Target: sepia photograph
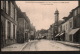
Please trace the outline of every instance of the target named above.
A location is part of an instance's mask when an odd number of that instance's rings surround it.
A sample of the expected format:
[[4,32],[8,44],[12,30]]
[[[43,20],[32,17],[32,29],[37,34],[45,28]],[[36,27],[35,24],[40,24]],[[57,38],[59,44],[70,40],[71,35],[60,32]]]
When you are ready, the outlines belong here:
[[6,52],[17,51],[21,51],[19,52],[27,51],[25,52],[30,51],[80,51],[80,2],[79,0],[75,1],[58,1],[60,0],[56,1],[57,0],[53,1],[28,1],[24,0],[24,1],[19,0],[21,1],[13,0],[15,1],[7,0],[1,0],[1,36],[0,34],[1,38],[1,51],[3,52],[8,51]]

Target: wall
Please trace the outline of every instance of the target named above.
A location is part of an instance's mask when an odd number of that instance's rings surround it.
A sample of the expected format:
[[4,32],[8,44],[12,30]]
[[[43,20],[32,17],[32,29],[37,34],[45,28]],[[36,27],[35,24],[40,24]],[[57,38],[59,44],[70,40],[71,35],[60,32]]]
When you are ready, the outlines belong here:
[[[17,19],[16,15],[17,15],[17,12],[16,12],[17,10],[14,12],[14,8],[13,9],[10,8],[13,7],[14,5],[13,3],[12,6],[10,7],[11,4],[13,1],[1,1],[1,14],[2,16],[1,16],[1,21],[4,21],[4,23],[1,24],[3,25],[3,29],[2,30],[4,30],[4,32],[1,37],[3,37],[4,34],[4,38],[3,38],[5,40],[5,42],[3,41],[3,45],[5,43],[5,46],[15,43],[16,41],[14,41],[16,38],[13,38],[14,36],[16,36],[17,21],[14,20],[16,18]],[[13,25],[15,25],[15,30],[13,29]],[[10,23],[10,26],[8,25],[8,22]],[[14,17],[11,17],[11,15]],[[10,33],[8,31],[10,31]],[[15,33],[13,31],[15,31]],[[10,36],[10,38],[8,36]],[[12,10],[10,11],[10,10]],[[8,27],[10,27],[8,28]],[[9,29],[11,29],[9,30]],[[14,14],[15,13],[15,14]],[[4,19],[4,20],[3,20]],[[5,27],[4,26],[5,26]]]
[[72,30],[73,26],[73,17],[71,17],[71,18],[66,21],[66,22],[62,24],[62,31],[65,31],[65,39],[66,41],[70,41],[69,36],[69,32]]
[[1,15],[1,47],[4,47],[5,45],[5,17]]

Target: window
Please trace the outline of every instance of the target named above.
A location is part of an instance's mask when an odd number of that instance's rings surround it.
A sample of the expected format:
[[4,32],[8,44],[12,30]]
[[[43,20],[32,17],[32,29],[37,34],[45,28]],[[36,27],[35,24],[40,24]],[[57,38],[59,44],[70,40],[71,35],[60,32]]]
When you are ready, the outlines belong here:
[[69,38],[70,41],[72,41],[72,35],[70,35]]
[[55,33],[56,35],[56,30]]
[[12,3],[10,1],[10,6],[11,12],[10,10],[10,15],[12,18],[12,11],[13,7],[12,9]]
[[66,31],[67,29],[67,23],[66,25]]
[[25,20],[25,29],[27,29],[27,22]]
[[64,30],[66,30],[66,26],[64,24]]
[[72,22],[70,20],[70,28],[72,28]]
[[9,21],[8,22],[7,32],[8,32],[7,38],[10,39],[11,29],[11,25]]
[[10,7],[11,3],[10,5],[10,1],[8,1],[8,14],[10,15],[11,8]]
[[9,10],[8,5],[8,1],[6,1],[6,12],[8,15],[8,8]]
[[78,15],[77,14],[77,10],[74,11],[74,16]]
[[15,39],[15,25],[13,25],[13,39]]
[[15,8],[13,4],[13,18],[15,21]]
[[62,26],[62,31],[65,30],[64,26]]
[[1,9],[3,9],[3,1],[1,1]]
[[11,12],[11,16],[14,20],[14,6],[11,2],[11,6],[9,7],[11,7],[11,11],[9,12]]
[[3,9],[6,13],[6,1],[3,1]]
[[62,30],[62,24],[60,28],[61,28],[61,32]]
[[17,21],[17,11],[15,7],[15,21]]

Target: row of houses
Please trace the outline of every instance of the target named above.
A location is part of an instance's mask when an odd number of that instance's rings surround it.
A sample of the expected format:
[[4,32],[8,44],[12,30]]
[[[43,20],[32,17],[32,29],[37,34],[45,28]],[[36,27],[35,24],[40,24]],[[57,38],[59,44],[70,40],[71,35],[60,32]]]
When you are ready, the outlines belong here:
[[[23,43],[27,41],[29,41],[27,40],[31,38],[30,37],[31,35],[30,36],[31,32],[35,32],[35,27],[31,24],[29,19],[25,12],[22,12],[21,10],[17,5],[15,1],[1,1],[1,47],[6,47],[4,46],[10,45],[16,43]],[[33,36],[34,34],[35,33],[32,34]],[[33,27],[34,27],[34,28],[33,29]]]
[[[61,36],[61,40],[69,41],[74,42],[80,42],[80,6],[77,7],[71,11],[68,17],[64,17],[64,19],[63,17],[64,21],[58,28],[58,33],[59,33],[63,34]],[[63,37],[62,38],[62,36],[63,36]]]
[[[50,29],[52,29],[50,31],[52,31],[53,35],[49,35],[49,36],[53,36],[52,39],[56,40],[67,41],[72,42],[76,42],[80,43],[80,1],[78,1],[79,5],[75,8],[71,10],[70,14],[66,17],[63,17],[63,21],[60,21],[59,18],[59,11],[57,9],[55,12],[55,23],[51,25]],[[52,32],[48,32],[50,33]]]
[[48,34],[48,30],[42,29],[40,31],[39,29],[36,33],[36,38],[34,39],[47,39],[48,37],[47,38]]

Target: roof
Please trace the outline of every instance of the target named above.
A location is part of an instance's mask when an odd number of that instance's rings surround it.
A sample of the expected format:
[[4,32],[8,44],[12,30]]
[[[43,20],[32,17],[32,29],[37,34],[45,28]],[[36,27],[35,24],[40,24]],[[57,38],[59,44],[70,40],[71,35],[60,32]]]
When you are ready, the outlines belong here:
[[60,20],[58,21],[58,25],[60,25],[64,22],[61,20]]
[[73,12],[80,7],[78,5],[76,8],[72,9],[72,10],[67,17],[63,17],[64,20],[66,21],[72,17],[73,17]]
[[77,8],[72,9],[72,12],[79,8],[80,6],[75,7]]
[[28,21],[26,22],[30,22],[30,20],[24,11],[23,13],[22,11],[24,18]]
[[71,11],[67,17],[63,17],[64,20],[66,21],[72,17],[73,15],[73,10],[72,13]]

